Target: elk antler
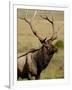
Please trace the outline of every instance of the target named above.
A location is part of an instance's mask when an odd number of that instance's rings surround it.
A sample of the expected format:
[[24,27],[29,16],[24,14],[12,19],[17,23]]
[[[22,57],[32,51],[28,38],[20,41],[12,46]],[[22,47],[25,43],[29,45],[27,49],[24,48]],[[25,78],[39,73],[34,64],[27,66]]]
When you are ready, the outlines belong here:
[[31,21],[30,21],[25,18],[19,18],[25,20],[29,25],[34,35],[38,38],[41,43],[44,43],[47,37],[45,39],[41,38],[37,32],[36,33],[36,29],[35,31],[32,25]]
[[52,20],[50,20],[47,16],[45,17],[42,16],[40,17],[48,21],[52,24],[53,29],[53,33],[51,38],[48,40],[52,41],[56,39],[57,37],[58,36],[54,36],[57,32],[54,31],[54,24],[53,20],[54,21],[52,16]]

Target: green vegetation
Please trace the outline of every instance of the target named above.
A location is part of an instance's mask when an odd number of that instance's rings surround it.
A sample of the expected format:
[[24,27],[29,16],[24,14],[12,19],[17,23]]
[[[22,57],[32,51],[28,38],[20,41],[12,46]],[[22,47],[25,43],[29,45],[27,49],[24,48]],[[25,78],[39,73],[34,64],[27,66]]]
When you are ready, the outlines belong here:
[[64,42],[62,40],[58,40],[55,45],[56,47],[60,48],[64,48]]

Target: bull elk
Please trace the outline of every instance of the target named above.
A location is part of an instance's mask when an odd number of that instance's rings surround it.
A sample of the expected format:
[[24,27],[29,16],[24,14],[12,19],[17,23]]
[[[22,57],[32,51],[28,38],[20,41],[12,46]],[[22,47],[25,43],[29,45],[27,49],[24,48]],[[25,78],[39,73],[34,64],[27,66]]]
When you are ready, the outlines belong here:
[[29,80],[34,79],[32,78],[34,75],[35,79],[40,79],[40,75],[42,71],[46,68],[51,60],[51,59],[55,53],[56,53],[58,49],[52,44],[52,40],[53,42],[57,37],[57,35],[55,35],[54,27],[53,16],[51,21],[47,16],[40,16],[41,18],[46,20],[50,23],[52,24],[53,32],[52,37],[49,39],[48,40],[46,36],[43,40],[39,35],[34,29],[32,25],[31,21],[29,21],[29,20],[25,18],[20,18],[26,21],[25,22],[30,26],[30,27],[33,33],[39,40],[42,45],[39,49],[33,49],[28,52],[27,53],[22,55],[18,57],[17,64],[17,75],[18,79],[20,76],[23,80],[23,78],[27,78]]

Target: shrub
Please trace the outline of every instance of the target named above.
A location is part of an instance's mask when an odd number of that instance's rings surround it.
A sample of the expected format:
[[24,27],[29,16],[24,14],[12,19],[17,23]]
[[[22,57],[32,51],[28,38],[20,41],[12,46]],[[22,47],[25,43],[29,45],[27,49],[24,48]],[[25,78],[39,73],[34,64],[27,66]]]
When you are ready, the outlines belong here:
[[64,42],[62,40],[58,40],[55,45],[56,47],[60,48],[64,48]]

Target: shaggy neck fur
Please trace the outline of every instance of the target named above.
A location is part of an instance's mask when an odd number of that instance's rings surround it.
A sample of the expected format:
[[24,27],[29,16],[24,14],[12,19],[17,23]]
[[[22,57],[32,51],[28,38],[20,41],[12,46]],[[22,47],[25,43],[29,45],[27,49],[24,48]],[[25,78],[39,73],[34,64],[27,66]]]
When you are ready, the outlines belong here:
[[52,53],[52,55],[48,55],[47,53],[47,49],[44,47],[43,46],[40,50],[36,51],[33,55],[34,60],[36,61],[38,70],[42,71],[44,69],[47,67],[53,55]]

